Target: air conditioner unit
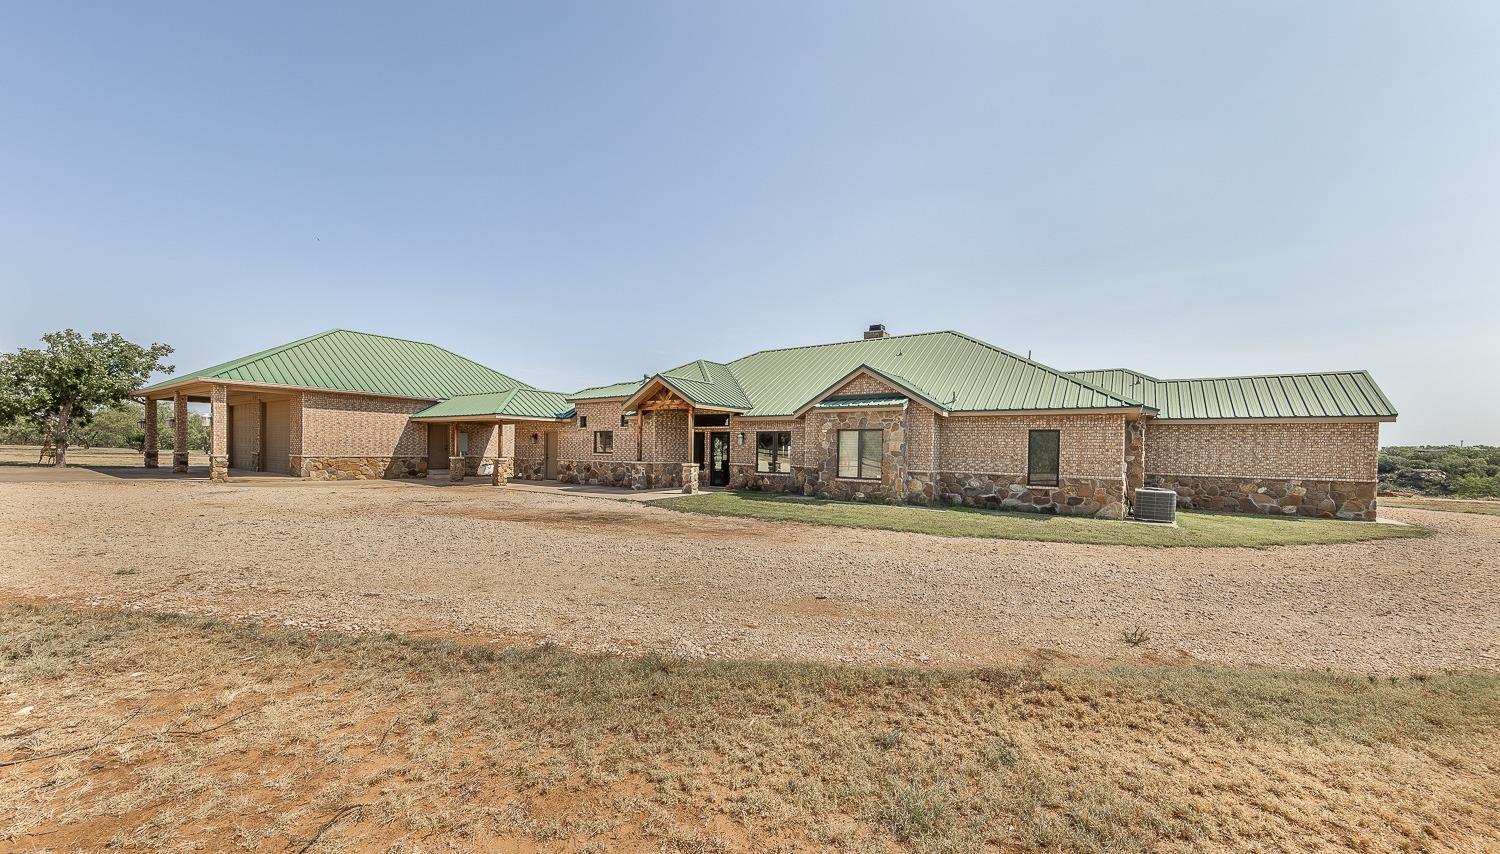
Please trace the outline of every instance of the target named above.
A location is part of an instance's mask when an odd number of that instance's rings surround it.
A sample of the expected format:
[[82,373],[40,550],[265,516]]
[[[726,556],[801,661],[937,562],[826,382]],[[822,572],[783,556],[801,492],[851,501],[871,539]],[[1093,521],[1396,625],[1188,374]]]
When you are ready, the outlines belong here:
[[1134,504],[1134,518],[1141,521],[1165,523],[1175,523],[1175,516],[1177,493],[1169,489],[1143,487],[1136,490]]

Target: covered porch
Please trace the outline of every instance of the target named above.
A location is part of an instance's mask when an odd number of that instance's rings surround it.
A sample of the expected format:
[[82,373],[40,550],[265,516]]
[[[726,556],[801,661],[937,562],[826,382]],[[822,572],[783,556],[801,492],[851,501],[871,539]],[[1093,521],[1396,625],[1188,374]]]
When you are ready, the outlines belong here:
[[236,474],[290,474],[294,452],[294,437],[299,432],[295,416],[297,394],[294,390],[262,385],[189,380],[155,393],[134,394],[145,406],[143,454],[144,468],[153,469],[160,467],[158,423],[159,405],[170,400],[173,409],[167,423],[173,434],[172,469],[175,473],[189,474],[190,403],[207,404],[209,433],[207,477],[221,482]]

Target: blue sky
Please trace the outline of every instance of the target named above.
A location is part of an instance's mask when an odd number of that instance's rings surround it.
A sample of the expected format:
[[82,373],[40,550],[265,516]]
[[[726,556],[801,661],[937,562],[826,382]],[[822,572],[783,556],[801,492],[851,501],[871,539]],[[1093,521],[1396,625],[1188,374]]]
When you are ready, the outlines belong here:
[[539,386],[564,391],[653,372],[696,358],[727,360],[767,347],[846,340],[874,321],[898,333],[955,328],[1063,369],[1129,366],[1161,377],[1368,368],[1404,414],[1384,443],[1500,442],[1500,48],[1500,3],[881,3],[69,4],[11,2],[0,7],[0,350],[33,345],[41,332],[69,326],[173,343],[177,367],[190,370],[336,326],[437,342]]

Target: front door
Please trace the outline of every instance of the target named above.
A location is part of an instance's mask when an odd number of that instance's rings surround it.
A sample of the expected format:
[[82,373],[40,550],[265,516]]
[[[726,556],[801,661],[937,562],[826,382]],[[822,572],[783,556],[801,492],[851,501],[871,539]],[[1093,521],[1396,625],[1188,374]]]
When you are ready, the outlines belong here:
[[544,468],[544,475],[547,480],[556,480],[558,473],[557,449],[558,445],[558,431],[548,431],[544,434],[544,451],[545,455]]
[[726,486],[729,481],[729,468],[730,434],[726,432],[711,432],[710,437],[709,486]]

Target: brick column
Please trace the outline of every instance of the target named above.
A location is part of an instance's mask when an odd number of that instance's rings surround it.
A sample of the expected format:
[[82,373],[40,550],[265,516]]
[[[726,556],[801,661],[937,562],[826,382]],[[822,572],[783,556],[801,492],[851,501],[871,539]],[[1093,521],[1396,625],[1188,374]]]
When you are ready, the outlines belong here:
[[229,410],[227,402],[227,386],[220,384],[212,384],[210,398],[211,406],[210,479],[216,481],[227,481],[229,477],[229,441],[228,437],[229,417]]
[[145,468],[157,468],[159,464],[159,441],[157,420],[158,416],[158,401],[149,397],[145,399],[144,412],[144,424],[145,436],[143,444],[144,464]]
[[188,401],[186,395],[179,393],[174,396],[174,439],[173,462],[174,473],[186,473],[188,469]]

